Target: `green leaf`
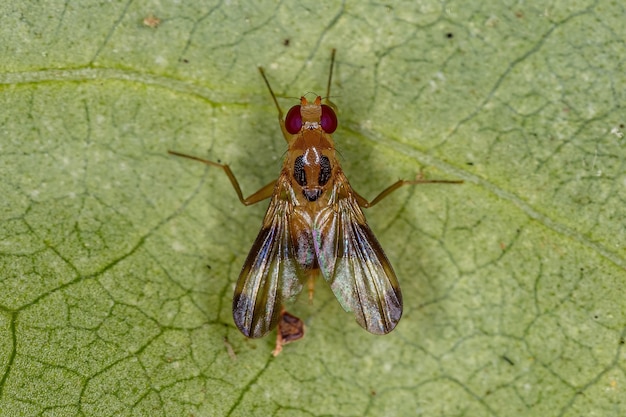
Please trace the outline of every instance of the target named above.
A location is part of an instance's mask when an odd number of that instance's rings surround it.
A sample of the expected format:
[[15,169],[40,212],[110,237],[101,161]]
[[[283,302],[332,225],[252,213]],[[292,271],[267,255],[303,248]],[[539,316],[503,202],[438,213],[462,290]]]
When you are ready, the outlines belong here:
[[[625,120],[624,9],[618,2],[553,2],[536,7],[527,3],[479,2],[228,2],[24,2],[0,4],[0,173],[0,414],[59,416],[151,415],[310,416],[535,416],[624,415],[626,313]],[[273,336],[248,341],[235,329],[230,312],[234,282],[260,225],[266,203],[243,208],[222,171],[166,154],[169,149],[229,163],[247,195],[277,177],[285,150],[273,104],[255,67],[263,65],[284,109],[310,90],[324,95],[331,48],[338,48],[331,98],[339,107],[339,130],[333,135],[352,186],[368,199],[399,178],[412,178],[422,170],[428,178],[463,179],[465,184],[404,187],[365,214],[400,278],[405,302],[404,317],[394,332],[381,338],[364,332],[337,303],[323,279],[317,283],[313,305],[303,297],[289,310],[306,320],[307,336],[272,358]]]

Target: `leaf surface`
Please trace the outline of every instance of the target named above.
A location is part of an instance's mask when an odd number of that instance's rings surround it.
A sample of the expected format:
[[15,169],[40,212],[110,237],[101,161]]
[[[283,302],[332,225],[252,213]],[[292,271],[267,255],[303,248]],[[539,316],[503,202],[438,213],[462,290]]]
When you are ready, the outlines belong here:
[[[555,2],[540,6],[469,2],[383,4],[360,2],[95,2],[25,1],[0,4],[0,193],[0,410],[8,415],[103,416],[121,415],[338,416],[535,416],[624,415],[626,305],[624,298],[626,257],[624,101],[625,9],[616,2]],[[263,65],[285,111],[305,92],[325,92],[331,48],[339,49],[331,96],[339,108],[339,128],[334,135],[345,171],[356,191],[369,198],[399,178],[411,178],[423,170],[428,178],[463,179],[465,184],[405,187],[366,213],[399,278],[406,306],[398,328],[383,338],[366,333],[342,309],[321,279],[312,305],[303,297],[289,309],[307,322],[307,336],[272,358],[273,337],[247,341],[235,328],[230,312],[234,282],[260,225],[266,205],[241,207],[226,177],[219,170],[167,155],[168,148],[230,164],[247,195],[276,178],[285,149],[272,102],[255,67]]]

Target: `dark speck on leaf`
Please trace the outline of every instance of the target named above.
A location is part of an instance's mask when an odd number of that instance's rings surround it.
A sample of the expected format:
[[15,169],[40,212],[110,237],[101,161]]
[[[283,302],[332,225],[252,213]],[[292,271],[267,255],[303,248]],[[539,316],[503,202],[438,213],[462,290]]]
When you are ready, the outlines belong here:
[[512,366],[514,365],[514,362],[506,356],[504,356],[503,354],[502,359]]

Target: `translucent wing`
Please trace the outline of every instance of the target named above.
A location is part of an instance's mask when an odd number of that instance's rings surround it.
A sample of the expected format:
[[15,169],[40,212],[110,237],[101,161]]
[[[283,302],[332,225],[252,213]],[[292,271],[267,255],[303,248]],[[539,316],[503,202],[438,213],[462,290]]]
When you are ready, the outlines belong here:
[[361,209],[346,180],[345,184],[339,183],[339,187],[344,187],[343,191],[337,192],[336,204],[323,210],[317,218],[317,223],[314,228],[314,241],[316,253],[322,274],[329,283],[332,290],[344,309],[353,312],[358,323],[369,332],[376,334],[386,334],[395,328],[402,315],[402,297],[396,276],[380,245],[367,224]]
[[296,258],[294,246],[291,242],[290,229],[290,202],[275,195],[271,202],[264,219],[263,226],[253,245],[241,271],[236,287],[233,300],[233,315],[235,324],[245,336],[253,338],[261,337],[273,329],[279,320],[283,301],[293,297],[301,291],[302,284],[299,278],[302,274]]

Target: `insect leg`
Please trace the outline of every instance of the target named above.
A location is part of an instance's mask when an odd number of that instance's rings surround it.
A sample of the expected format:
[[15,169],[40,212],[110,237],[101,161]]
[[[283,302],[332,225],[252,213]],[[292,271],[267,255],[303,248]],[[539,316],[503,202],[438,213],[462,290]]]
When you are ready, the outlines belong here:
[[331,59],[330,64],[329,75],[327,84],[327,88],[326,95],[324,99],[325,103],[329,105],[336,111],[337,111],[337,107],[334,103],[330,101],[330,92],[333,72],[335,59],[336,50],[337,49],[333,48],[331,54]]
[[246,198],[244,198],[239,184],[236,178],[228,165],[215,162],[170,150],[168,150],[168,153],[173,155],[190,159],[201,162],[207,165],[221,168],[228,177],[241,203],[247,206],[257,203],[268,198],[272,195],[276,180],[273,181]]
[[316,270],[308,270],[306,274],[307,276],[307,280],[308,292],[309,302],[312,303],[313,299],[315,285],[315,281],[319,273],[319,269],[314,269]]
[[378,194],[373,200],[369,201],[355,192],[355,195],[358,203],[361,207],[368,208],[373,206],[395,191],[401,187],[405,185],[426,184],[438,183],[451,184],[459,184],[464,182],[460,180],[428,180],[424,179],[420,176],[414,180],[399,180],[388,187]]
[[286,141],[288,142],[292,135],[287,132],[285,125],[285,120],[284,122],[283,112],[279,104],[273,91],[262,67],[257,67],[269,91],[278,111],[278,117],[281,130]]

